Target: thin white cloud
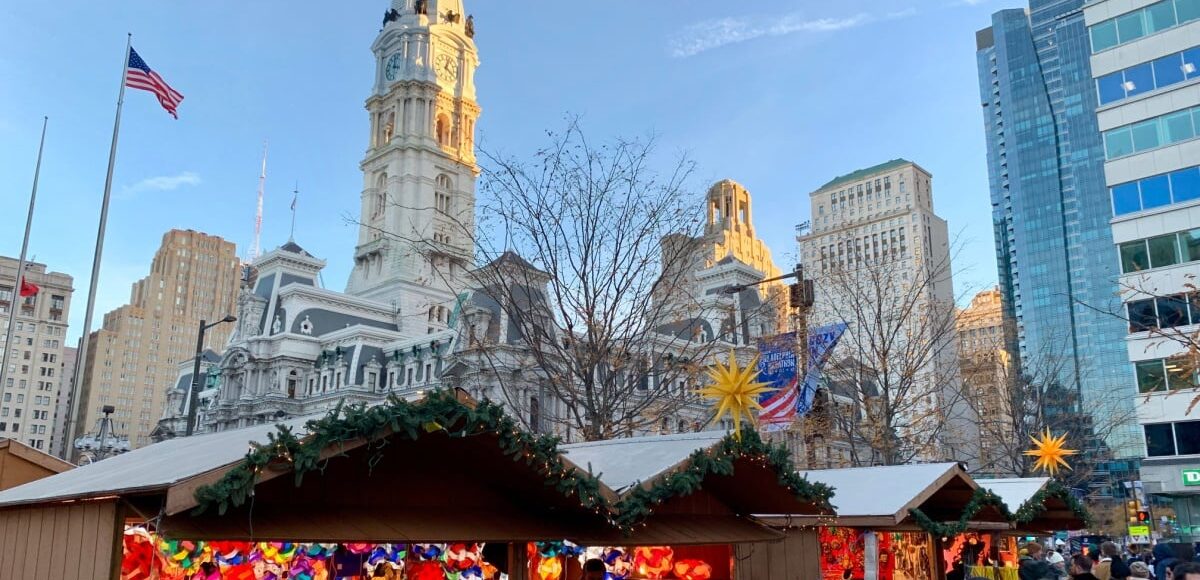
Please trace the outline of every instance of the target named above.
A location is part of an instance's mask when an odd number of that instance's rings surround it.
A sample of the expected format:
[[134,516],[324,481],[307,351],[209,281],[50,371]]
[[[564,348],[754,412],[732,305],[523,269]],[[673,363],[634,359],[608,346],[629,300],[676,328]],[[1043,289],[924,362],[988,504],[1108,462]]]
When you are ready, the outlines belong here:
[[176,175],[166,176],[157,176],[144,179],[130,186],[124,187],[124,194],[129,195],[149,191],[171,191],[184,186],[194,186],[201,183],[201,179],[199,175],[190,171],[185,171]]
[[[830,17],[811,19],[798,12],[792,12],[781,17],[775,16],[730,17],[700,21],[686,26],[670,38],[670,55],[678,58],[689,57],[706,51],[763,37],[773,37],[805,32],[834,32],[861,26],[882,18],[866,13],[859,13],[848,17],[834,18]],[[901,18],[914,14],[916,10],[910,8],[888,14],[881,19]]]

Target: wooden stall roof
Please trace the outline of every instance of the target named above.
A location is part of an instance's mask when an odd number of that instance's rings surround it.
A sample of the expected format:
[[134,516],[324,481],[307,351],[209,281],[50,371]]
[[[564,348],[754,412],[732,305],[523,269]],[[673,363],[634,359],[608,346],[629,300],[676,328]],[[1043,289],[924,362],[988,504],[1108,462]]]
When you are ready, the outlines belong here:
[[15,440],[6,438],[0,438],[0,490],[8,489],[72,469],[74,465]]
[[[1044,532],[1063,530],[1081,529],[1085,527],[1088,515],[1078,503],[1079,510],[1073,508],[1061,494],[1070,493],[1064,489],[1057,493],[1043,493],[1056,486],[1050,478],[1032,478],[977,479],[976,482],[982,487],[996,494],[1004,501],[1010,512],[1014,514],[1023,509],[1035,509],[1039,514],[1026,523],[1013,522],[1013,529],[1020,532]],[[1033,503],[1040,501],[1040,506]]]
[[[88,498],[160,492],[195,476],[235,465],[243,459],[252,442],[267,442],[267,434],[277,431],[276,425],[262,425],[242,429],[168,440],[0,492],[0,508],[32,504],[49,504]],[[283,423],[302,433],[306,419],[295,419]]]
[[[837,515],[832,525],[852,527],[891,528],[913,527],[910,510],[918,507],[935,521],[948,521],[956,519],[970,500],[978,486],[958,463],[932,463],[903,465],[817,470],[801,472],[808,479],[828,485],[838,490],[834,500]],[[772,525],[788,525],[794,522],[796,514],[762,514],[759,518]],[[1000,510],[984,509],[978,519],[984,522],[1005,522]]]
[[[712,450],[731,436],[725,432],[712,431],[669,435],[645,436],[564,445],[559,448],[566,458],[592,472],[607,486],[625,499],[638,488],[650,488],[665,478],[690,468],[694,452]],[[738,514],[746,515],[766,512],[817,515],[832,513],[825,505],[801,500],[779,481],[779,475],[773,466],[743,458],[735,461],[733,475],[710,474],[704,481],[704,490]]]

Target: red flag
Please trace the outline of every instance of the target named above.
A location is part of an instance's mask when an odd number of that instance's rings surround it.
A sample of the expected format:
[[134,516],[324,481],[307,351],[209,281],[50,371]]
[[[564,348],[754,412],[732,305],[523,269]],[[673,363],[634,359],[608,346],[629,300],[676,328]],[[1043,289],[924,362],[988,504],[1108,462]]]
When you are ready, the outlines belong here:
[[26,281],[22,276],[20,285],[19,294],[20,297],[27,297],[36,295],[40,291],[40,287],[33,283]]

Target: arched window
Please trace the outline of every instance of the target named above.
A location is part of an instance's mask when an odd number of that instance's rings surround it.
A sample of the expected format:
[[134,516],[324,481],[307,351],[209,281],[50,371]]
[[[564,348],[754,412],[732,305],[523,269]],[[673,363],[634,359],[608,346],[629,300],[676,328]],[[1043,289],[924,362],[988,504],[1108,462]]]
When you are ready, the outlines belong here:
[[435,128],[437,140],[440,145],[444,147],[448,147],[452,146],[451,139],[451,123],[449,117],[444,113],[437,115]]
[[451,179],[448,175],[443,173],[438,175],[436,179],[436,186],[439,191],[451,191],[453,188],[453,183]]

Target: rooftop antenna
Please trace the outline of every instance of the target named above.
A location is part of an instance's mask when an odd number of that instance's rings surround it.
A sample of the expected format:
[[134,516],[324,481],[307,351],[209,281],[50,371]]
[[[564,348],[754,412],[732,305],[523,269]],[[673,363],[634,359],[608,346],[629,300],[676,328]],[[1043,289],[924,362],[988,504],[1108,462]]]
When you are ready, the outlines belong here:
[[298,180],[295,186],[293,200],[290,207],[291,211],[291,228],[289,236],[289,242],[294,242],[294,235],[296,216],[298,197]]
[[250,251],[249,260],[251,263],[259,256],[260,250],[261,233],[263,213],[263,207],[266,167],[267,161],[268,143],[264,139],[264,145],[262,162],[257,195],[257,201],[255,223],[254,240]]

